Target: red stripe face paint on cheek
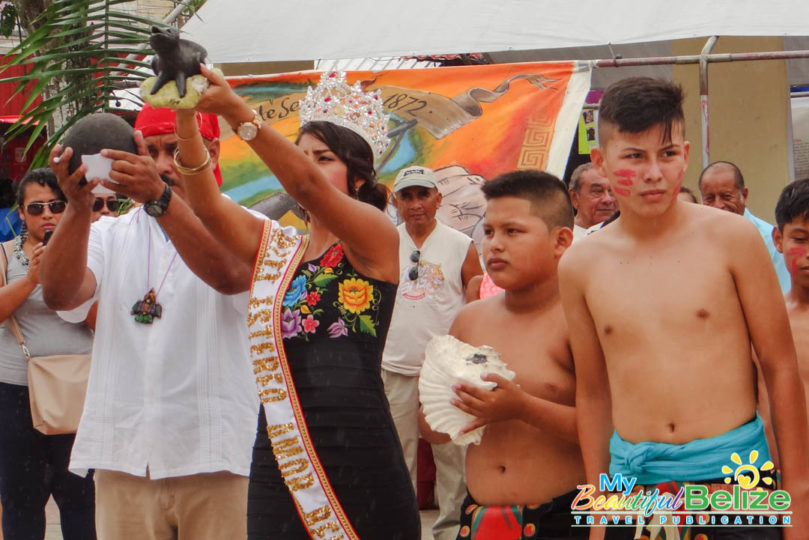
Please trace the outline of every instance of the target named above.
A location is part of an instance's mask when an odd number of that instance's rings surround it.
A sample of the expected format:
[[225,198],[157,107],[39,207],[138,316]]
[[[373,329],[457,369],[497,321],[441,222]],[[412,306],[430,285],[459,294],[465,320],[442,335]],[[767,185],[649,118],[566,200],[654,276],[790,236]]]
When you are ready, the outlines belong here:
[[[630,186],[634,185],[634,179],[636,176],[636,172],[628,169],[622,169],[614,172],[614,175],[620,179],[616,182],[620,185],[625,186]],[[622,195],[627,196],[630,194],[629,190],[624,190],[617,188],[615,192]]]
[[788,249],[787,254],[795,257],[792,261],[791,266],[792,271],[797,271],[798,261],[800,257],[805,257],[806,253],[806,249],[798,247]]
[[623,196],[629,196],[631,195],[631,191],[627,189],[619,188],[615,187],[617,188],[614,188],[614,192],[618,195]]

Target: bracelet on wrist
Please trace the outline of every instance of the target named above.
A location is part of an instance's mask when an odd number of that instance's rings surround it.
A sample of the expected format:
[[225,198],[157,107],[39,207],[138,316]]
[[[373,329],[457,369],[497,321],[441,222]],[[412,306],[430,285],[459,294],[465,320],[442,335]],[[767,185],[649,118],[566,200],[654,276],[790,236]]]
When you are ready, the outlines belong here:
[[205,152],[206,156],[202,164],[192,168],[187,167],[182,164],[179,159],[179,148],[177,148],[174,153],[174,157],[173,157],[175,168],[183,175],[189,176],[198,174],[210,167],[211,161],[211,157],[209,152],[206,147]]

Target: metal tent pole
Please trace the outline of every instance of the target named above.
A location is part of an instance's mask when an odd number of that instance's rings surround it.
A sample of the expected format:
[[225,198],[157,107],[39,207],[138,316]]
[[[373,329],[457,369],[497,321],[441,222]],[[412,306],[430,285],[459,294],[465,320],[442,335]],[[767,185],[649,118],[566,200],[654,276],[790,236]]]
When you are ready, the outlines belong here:
[[709,120],[709,112],[708,71],[708,56],[718,40],[718,36],[713,36],[708,39],[701,52],[699,63],[699,78],[701,121],[702,147],[702,167],[705,168],[710,162],[710,143]]

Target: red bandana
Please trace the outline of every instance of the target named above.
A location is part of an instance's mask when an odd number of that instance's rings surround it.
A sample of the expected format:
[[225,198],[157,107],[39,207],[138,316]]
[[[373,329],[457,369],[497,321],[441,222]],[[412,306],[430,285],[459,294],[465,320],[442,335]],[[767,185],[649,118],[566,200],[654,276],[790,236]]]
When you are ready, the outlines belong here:
[[[144,137],[175,133],[176,113],[173,109],[165,108],[153,108],[149,104],[145,104],[136,119],[134,129],[141,131]],[[209,140],[219,139],[220,135],[218,118],[215,114],[205,113],[197,113],[196,118],[202,137]],[[213,170],[219,187],[222,183],[222,177],[218,162]]]

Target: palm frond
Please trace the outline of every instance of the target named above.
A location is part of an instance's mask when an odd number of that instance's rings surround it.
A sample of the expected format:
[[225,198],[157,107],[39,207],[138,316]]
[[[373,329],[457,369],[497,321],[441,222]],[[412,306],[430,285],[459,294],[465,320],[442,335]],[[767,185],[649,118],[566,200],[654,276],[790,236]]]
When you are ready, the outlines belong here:
[[15,82],[18,86],[14,93],[28,95],[18,121],[6,132],[9,138],[23,136],[28,137],[28,149],[47,126],[49,135],[46,143],[34,157],[33,166],[44,166],[49,151],[78,119],[94,112],[105,112],[111,109],[111,102],[120,101],[114,90],[135,87],[151,73],[146,57],[153,53],[147,46],[152,26],[165,27],[162,23],[117,8],[129,0],[53,0],[32,23],[30,34],[8,53],[6,66],[23,66],[26,74],[9,77],[0,72],[5,82]]

